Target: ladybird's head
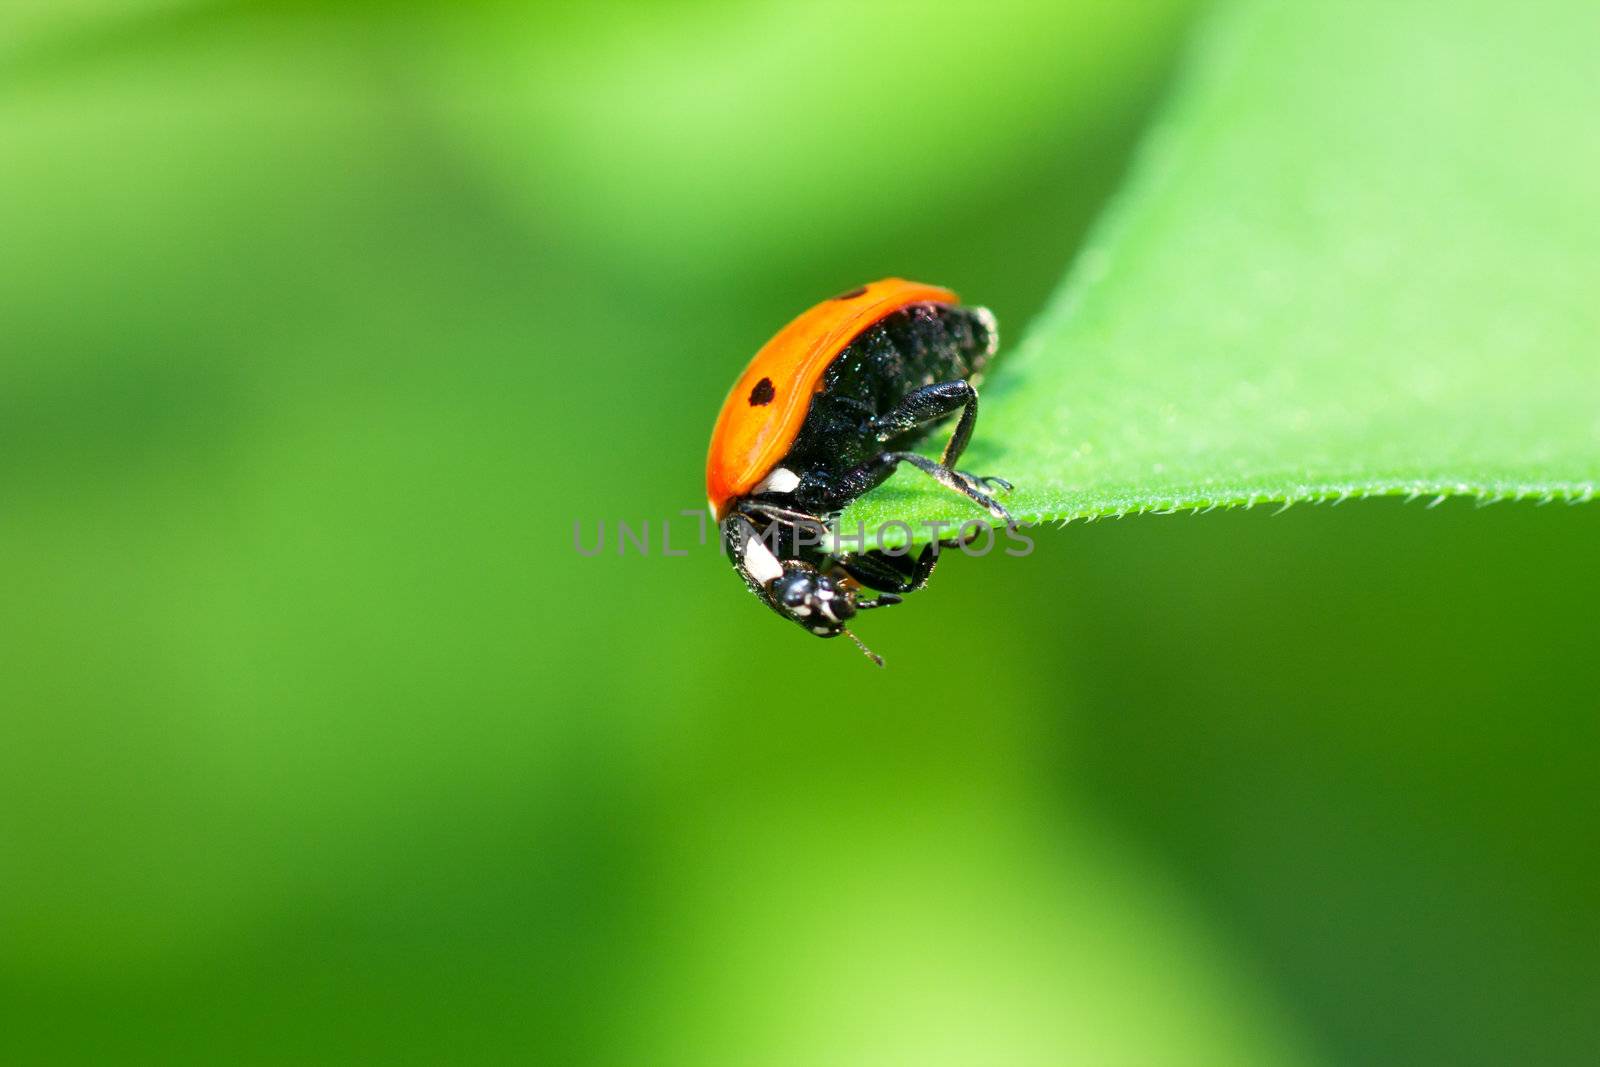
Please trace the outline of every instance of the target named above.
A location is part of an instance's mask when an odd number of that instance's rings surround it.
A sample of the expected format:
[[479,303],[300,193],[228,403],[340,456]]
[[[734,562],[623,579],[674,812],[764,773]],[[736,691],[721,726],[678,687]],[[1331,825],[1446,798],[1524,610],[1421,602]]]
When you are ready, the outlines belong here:
[[[847,636],[874,662],[882,666],[882,659],[868,649],[844,624],[858,612],[855,585],[819,572],[815,566],[798,560],[781,560],[743,515],[732,515],[723,522],[724,543],[733,559],[735,568],[750,588],[775,610],[819,637]],[[880,597],[877,604],[888,598]]]
[[853,592],[844,588],[832,578],[804,565],[792,565],[784,569],[781,576],[773,580],[771,591],[772,602],[783,614],[815,635],[822,637],[835,637],[846,631],[844,623],[857,613]]

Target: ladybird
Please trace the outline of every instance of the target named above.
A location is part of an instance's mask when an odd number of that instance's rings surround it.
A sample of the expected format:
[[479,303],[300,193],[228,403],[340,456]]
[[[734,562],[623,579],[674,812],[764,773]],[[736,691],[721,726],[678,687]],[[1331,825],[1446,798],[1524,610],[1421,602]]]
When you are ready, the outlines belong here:
[[[857,612],[894,605],[926,584],[944,541],[927,545],[915,559],[882,551],[827,552],[823,535],[831,518],[907,463],[1011,527],[1012,518],[990,493],[1012,489],[1007,481],[955,469],[973,433],[978,409],[977,381],[999,343],[996,318],[984,307],[963,307],[950,289],[889,277],[842,293],[799,315],[759,350],[729,392],[712,432],[707,464],[707,500],[729,558],[749,588],[776,612],[819,637],[850,636],[874,662],[883,663],[845,625]],[[911,450],[943,420],[960,415],[938,462]]]

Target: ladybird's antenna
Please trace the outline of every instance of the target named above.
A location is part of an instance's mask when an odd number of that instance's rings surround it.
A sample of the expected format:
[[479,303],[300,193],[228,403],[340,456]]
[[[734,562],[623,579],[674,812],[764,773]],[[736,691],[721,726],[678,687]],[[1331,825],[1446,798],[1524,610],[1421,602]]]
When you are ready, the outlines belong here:
[[864,644],[852,631],[847,628],[842,628],[844,633],[854,642],[863,653],[878,666],[882,668],[885,664],[883,659]]

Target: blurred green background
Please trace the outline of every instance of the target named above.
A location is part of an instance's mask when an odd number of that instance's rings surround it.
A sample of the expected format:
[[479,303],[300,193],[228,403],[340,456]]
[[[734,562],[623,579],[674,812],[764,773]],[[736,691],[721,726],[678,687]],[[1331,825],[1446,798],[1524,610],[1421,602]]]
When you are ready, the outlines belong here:
[[[891,666],[872,671],[848,645],[807,641],[756,604],[711,548],[662,557],[660,521],[691,543],[707,433],[729,381],[774,328],[818,297],[890,272],[944,283],[994,308],[1013,339],[1055,286],[1177,66],[1197,9],[1187,2],[915,4],[457,4],[83,0],[7,6],[0,15],[0,649],[0,1059],[7,1063],[1587,1063],[1600,1043],[1600,805],[1595,796],[1595,508],[1366,505],[1116,522],[1040,532],[1033,556],[951,562],[915,604],[863,630]],[[579,557],[572,524],[652,523],[656,553]]]

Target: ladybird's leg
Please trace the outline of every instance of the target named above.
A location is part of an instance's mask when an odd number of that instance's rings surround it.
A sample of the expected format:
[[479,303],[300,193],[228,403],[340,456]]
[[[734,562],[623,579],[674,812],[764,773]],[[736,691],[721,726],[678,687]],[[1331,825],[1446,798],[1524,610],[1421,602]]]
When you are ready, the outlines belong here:
[[[907,555],[893,555],[877,550],[843,556],[837,560],[837,565],[861,584],[893,594],[908,594],[923,589],[937,562],[939,550],[931,543],[924,546],[915,560]],[[942,545],[954,545],[950,540]]]
[[780,543],[786,552],[804,555],[809,548],[824,551],[822,547],[834,542],[836,535],[831,516],[746,498],[736,505],[736,514],[766,529],[778,529],[784,531]]
[[798,493],[803,493],[819,510],[840,511],[848,504],[886,481],[901,462],[910,463],[946,487],[969,498],[1009,527],[1014,525],[1014,521],[1004,507],[983,492],[974,479],[954,471],[928,458],[912,452],[884,452],[854,468],[811,484],[809,479],[804,479]]
[[739,513],[759,519],[781,522],[794,527],[816,526],[825,532],[829,526],[829,517],[797,509],[785,508],[778,505],[747,499],[739,502],[736,509]]
[[[900,593],[911,591],[907,588],[911,583],[909,571],[905,568],[913,564],[904,557],[888,557],[876,551],[844,555],[835,559],[835,566],[859,584],[878,591]],[[904,559],[904,567],[895,565]]]
[[974,489],[1010,491],[1014,486],[1003,478],[974,475],[953,469],[970,441],[977,417],[978,397],[975,389],[965,379],[923,386],[906,395],[895,409],[869,421],[869,428],[880,441],[887,441],[924,423],[940,419],[961,408],[961,417],[943,451],[940,464],[972,483]]
[[[857,590],[870,588],[880,593],[875,598],[865,598],[855,595],[852,601],[857,610],[869,610],[897,605],[904,600],[899,594],[899,588],[906,583],[901,575],[892,569],[880,573],[870,561],[857,566],[863,559],[862,553],[835,558],[830,572],[838,582]],[[884,591],[895,588],[895,592]]]
[[965,495],[1009,527],[1014,525],[1014,521],[1008,511],[984,491],[994,481],[1007,489],[1011,488],[1010,484],[998,479],[976,477],[964,472],[956,471],[915,453],[888,453],[902,462],[910,463],[942,485]]
[[977,393],[966,380],[957,380],[922,386],[905,395],[893,409],[868,421],[868,430],[881,442],[886,442],[923,424],[944,418],[961,408],[961,417],[942,454],[941,463],[950,468],[956,463],[970,441],[977,414]]
[[1014,526],[1014,521],[1008,511],[984,491],[978,480],[969,475],[956,471],[919,454],[910,452],[884,453],[879,461],[887,460],[895,464],[902,462],[908,463],[927,474],[940,484],[969,498],[1009,527]]
[[926,586],[937,564],[941,548],[959,548],[970,542],[976,533],[967,537],[946,539],[925,545],[915,560],[903,555],[893,555],[877,550],[839,557],[835,565],[862,585],[884,591],[875,601],[858,601],[857,608],[864,609],[895,605],[902,602],[903,596],[919,591]]

